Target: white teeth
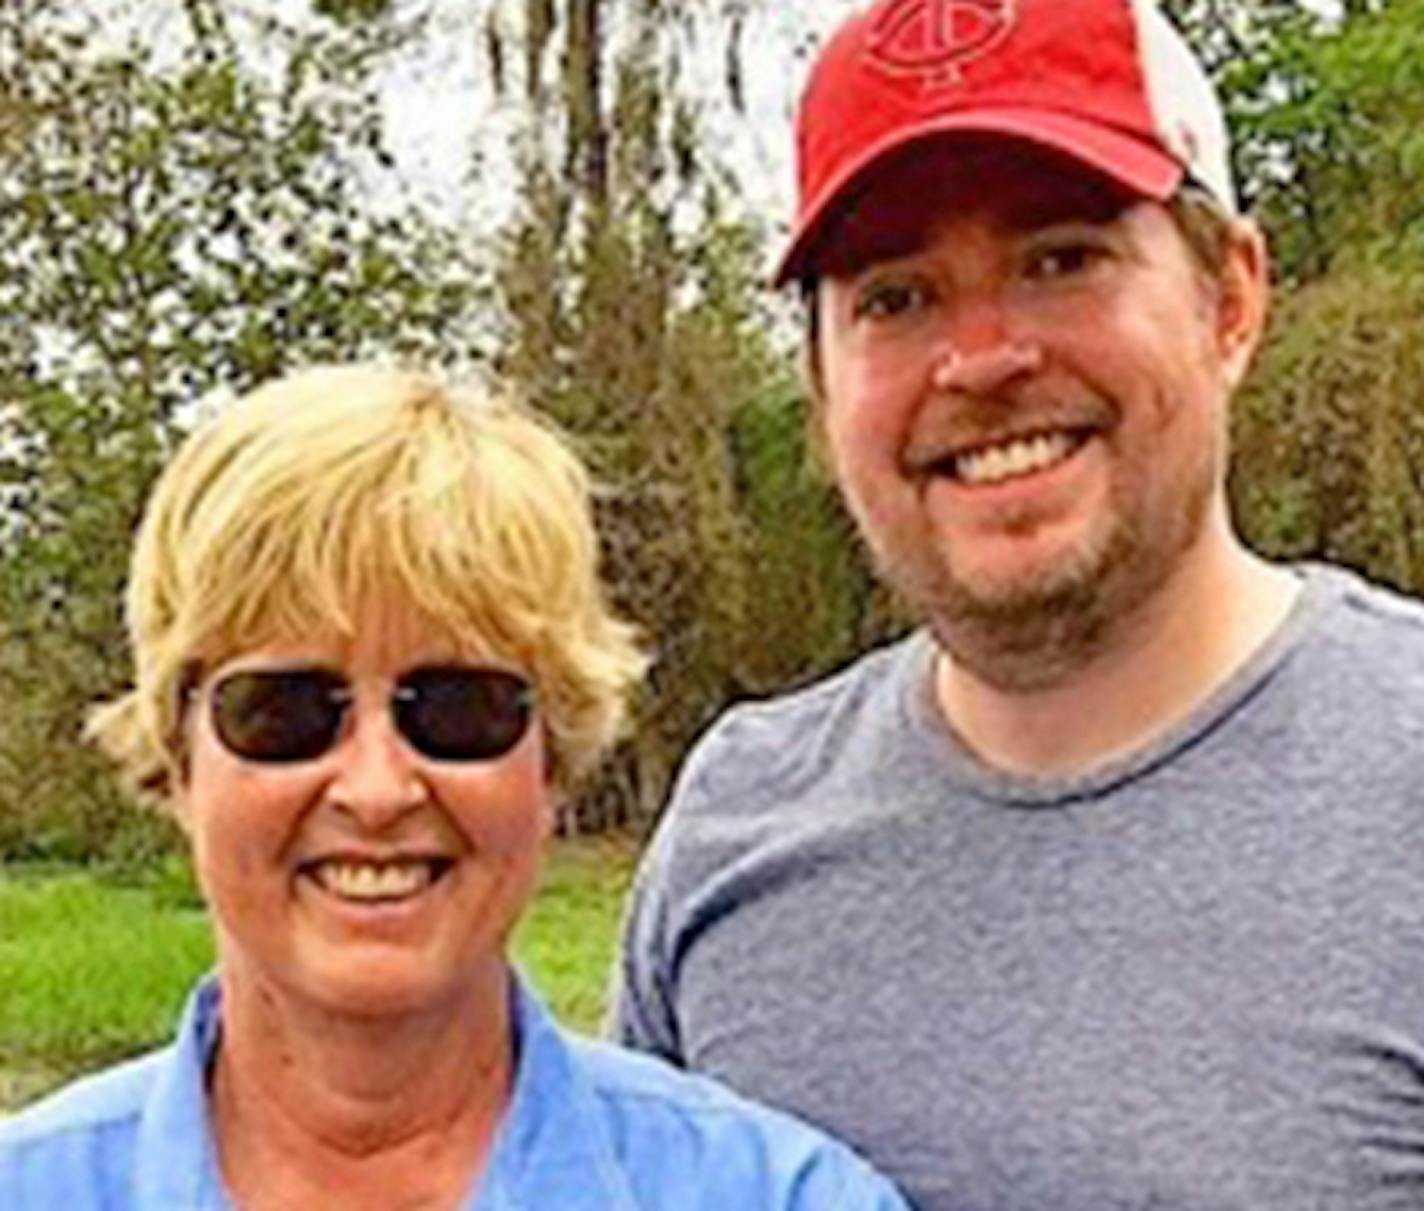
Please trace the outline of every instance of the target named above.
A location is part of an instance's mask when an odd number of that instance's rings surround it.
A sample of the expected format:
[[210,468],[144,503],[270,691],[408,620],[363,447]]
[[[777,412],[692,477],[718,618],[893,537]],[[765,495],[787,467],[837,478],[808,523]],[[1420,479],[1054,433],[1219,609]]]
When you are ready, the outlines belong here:
[[1075,439],[1067,433],[1054,433],[1016,440],[960,455],[955,459],[955,475],[964,483],[973,485],[990,484],[1042,470],[1066,458],[1076,447]]
[[413,895],[427,887],[434,877],[431,863],[422,861],[381,864],[335,861],[322,861],[312,869],[312,876],[327,891],[342,898],[359,901],[400,899]]

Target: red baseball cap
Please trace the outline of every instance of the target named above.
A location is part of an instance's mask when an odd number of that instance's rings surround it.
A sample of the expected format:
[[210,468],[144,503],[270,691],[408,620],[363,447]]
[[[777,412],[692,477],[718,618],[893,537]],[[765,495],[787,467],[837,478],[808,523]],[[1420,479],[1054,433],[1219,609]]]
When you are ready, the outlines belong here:
[[1218,100],[1199,62],[1153,0],[882,0],[845,22],[823,49],[802,96],[797,121],[798,212],[792,239],[774,277],[778,286],[814,271],[815,248],[830,219],[875,166],[915,141],[955,134],[999,135],[1030,141],[1068,155],[1146,197],[1167,200],[1187,178],[1206,190],[1232,214],[1236,210],[1226,126]]

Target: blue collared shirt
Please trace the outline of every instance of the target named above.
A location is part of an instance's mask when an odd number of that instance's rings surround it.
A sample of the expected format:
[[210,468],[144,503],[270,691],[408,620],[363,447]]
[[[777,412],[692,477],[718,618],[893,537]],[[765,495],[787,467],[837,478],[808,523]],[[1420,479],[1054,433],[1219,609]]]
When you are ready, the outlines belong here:
[[[720,1086],[642,1056],[564,1034],[527,990],[516,988],[514,1009],[520,1055],[512,1097],[485,1172],[464,1202],[468,1211],[909,1211],[892,1187],[848,1150],[793,1119],[744,1101]],[[0,1121],[0,1207],[7,1211],[232,1211],[220,1177],[205,1095],[205,1073],[218,1036],[220,1001],[216,984],[208,980],[191,997],[173,1046],[80,1081],[14,1118]]]

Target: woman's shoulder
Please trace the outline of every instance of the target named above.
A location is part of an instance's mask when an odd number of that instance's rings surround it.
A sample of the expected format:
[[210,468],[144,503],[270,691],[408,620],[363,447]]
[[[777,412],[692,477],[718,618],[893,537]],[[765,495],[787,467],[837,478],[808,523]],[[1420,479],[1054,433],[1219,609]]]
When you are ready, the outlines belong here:
[[103,1204],[106,1182],[128,1169],[150,1090],[161,1060],[158,1053],[122,1063],[71,1083],[12,1116],[0,1120],[0,1190],[7,1191],[6,1207],[21,1211],[39,1210],[60,1206],[77,1208]]
[[0,1120],[0,1150],[33,1145],[44,1140],[72,1135],[106,1131],[133,1121],[140,1116],[163,1053],[153,1052],[74,1080],[13,1115]]
[[[686,1198],[696,1189],[699,1206],[736,1206],[798,1211],[803,1208],[843,1208],[847,1211],[898,1211],[904,1206],[888,1184],[852,1151],[799,1119],[746,1099],[714,1079],[682,1070],[660,1059],[587,1038],[568,1038],[570,1053],[599,1110],[611,1146],[636,1185],[691,1179]],[[660,1197],[668,1192],[651,1190],[646,1193]]]

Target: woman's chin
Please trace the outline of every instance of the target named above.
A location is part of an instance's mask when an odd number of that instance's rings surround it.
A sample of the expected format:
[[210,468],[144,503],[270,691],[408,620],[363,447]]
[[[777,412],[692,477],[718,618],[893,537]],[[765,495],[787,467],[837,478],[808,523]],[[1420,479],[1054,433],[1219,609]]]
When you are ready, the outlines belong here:
[[503,995],[505,960],[502,948],[492,939],[488,947],[456,956],[434,938],[423,946],[377,938],[336,941],[320,936],[307,936],[280,965],[261,975],[246,964],[221,962],[227,994],[247,1000],[247,993],[261,987],[260,997],[280,1014],[287,1010],[355,1019],[417,1017],[433,1013],[478,1013],[478,1001]]
[[[447,962],[421,962],[411,955],[384,953],[378,948],[353,948],[335,957],[335,962],[304,971],[300,995],[327,1013],[354,1018],[385,1018],[421,1016],[440,1012],[463,1013],[473,1011],[473,1003],[488,986],[488,979],[473,978],[467,967],[455,972]],[[503,956],[491,955],[487,966],[492,973],[503,969]]]

